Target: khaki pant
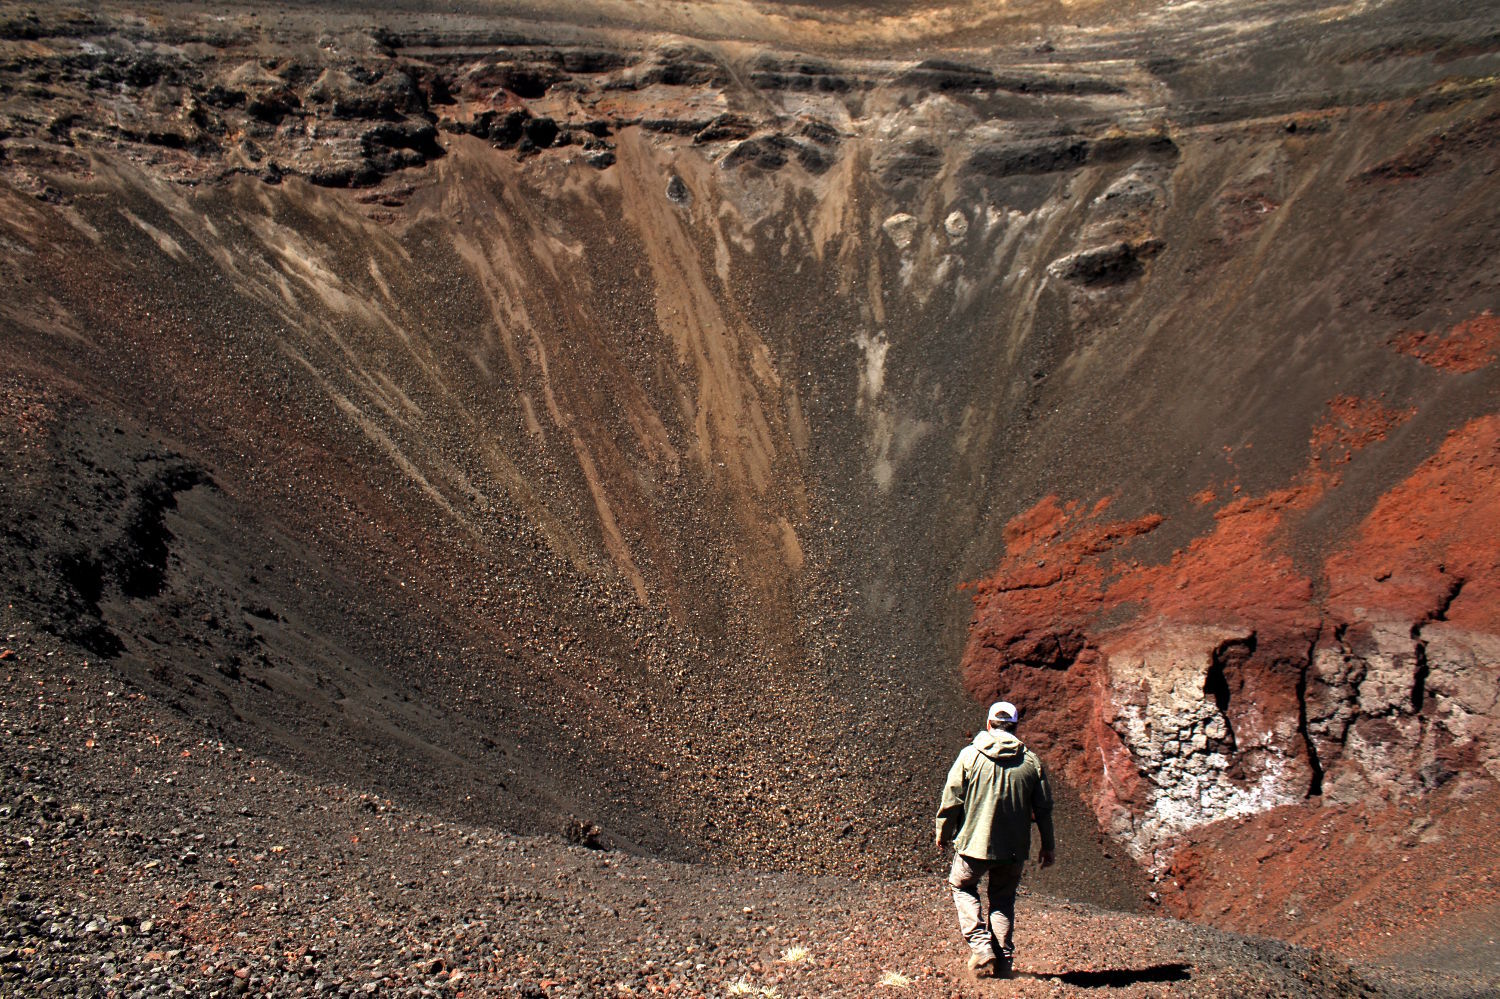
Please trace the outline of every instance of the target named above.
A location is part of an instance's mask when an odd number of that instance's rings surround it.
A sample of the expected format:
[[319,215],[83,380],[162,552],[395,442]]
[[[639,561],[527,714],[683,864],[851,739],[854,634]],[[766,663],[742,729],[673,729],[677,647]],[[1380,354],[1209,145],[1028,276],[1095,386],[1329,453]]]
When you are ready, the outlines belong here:
[[[983,957],[1003,957],[1008,960],[1013,952],[1013,931],[1015,898],[1025,864],[970,858],[956,852],[948,880],[957,909],[960,931],[974,952]],[[987,872],[989,876],[987,891],[989,912],[988,926],[981,918],[979,883]]]

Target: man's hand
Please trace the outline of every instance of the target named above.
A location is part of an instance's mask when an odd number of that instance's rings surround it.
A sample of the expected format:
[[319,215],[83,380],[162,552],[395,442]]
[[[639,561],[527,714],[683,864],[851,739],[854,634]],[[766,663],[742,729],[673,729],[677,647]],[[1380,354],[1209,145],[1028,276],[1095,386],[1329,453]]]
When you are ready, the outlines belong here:
[[1043,849],[1039,851],[1039,866],[1044,869],[1052,866],[1055,862],[1056,858],[1054,850],[1049,850]]
[[945,855],[946,845],[941,838],[935,838],[935,847],[938,858],[940,859]]

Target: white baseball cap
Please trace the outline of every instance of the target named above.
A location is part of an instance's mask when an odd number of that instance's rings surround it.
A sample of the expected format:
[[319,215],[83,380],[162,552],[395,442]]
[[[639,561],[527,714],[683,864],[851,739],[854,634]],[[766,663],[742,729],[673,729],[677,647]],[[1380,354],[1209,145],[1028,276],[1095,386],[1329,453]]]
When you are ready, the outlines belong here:
[[992,725],[999,723],[1006,723],[1015,724],[1019,720],[1017,708],[1007,700],[992,704],[988,711],[987,724]]

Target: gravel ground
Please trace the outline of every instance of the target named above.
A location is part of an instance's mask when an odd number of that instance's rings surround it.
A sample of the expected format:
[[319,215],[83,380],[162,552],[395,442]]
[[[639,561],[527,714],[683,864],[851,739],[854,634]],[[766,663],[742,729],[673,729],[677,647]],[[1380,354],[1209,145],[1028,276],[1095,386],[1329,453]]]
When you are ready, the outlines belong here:
[[975,983],[965,977],[945,891],[937,880],[865,881],[685,865],[444,821],[390,800],[281,769],[209,738],[194,725],[10,614],[0,665],[4,787],[0,807],[0,990],[7,994],[109,996],[186,995],[612,996],[1059,995],[1240,995],[1491,994],[1500,979],[1386,978],[1308,951],[1171,921],[1022,896],[1016,981]]

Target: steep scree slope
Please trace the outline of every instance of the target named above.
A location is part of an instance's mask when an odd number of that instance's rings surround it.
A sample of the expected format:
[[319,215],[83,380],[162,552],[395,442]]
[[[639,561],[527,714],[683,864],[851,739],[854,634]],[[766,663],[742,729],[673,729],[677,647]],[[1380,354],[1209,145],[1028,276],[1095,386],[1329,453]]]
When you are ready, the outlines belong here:
[[[297,7],[82,11],[0,7],[0,237],[6,597],[21,613],[232,740],[444,813],[681,857],[838,872],[907,871],[922,863],[935,782],[987,697],[1003,692],[1027,706],[1027,731],[1112,839],[1068,821],[1073,864],[1034,883],[1125,906],[1138,899],[1116,843],[1151,865],[1170,904],[1227,923],[1333,942],[1334,913],[1305,891],[1269,915],[1256,897],[1263,821],[1306,822],[1320,843],[1388,821],[1372,790],[1423,816],[1421,868],[1452,871],[1432,920],[1491,906],[1496,858],[1460,837],[1494,809],[1494,513],[1497,264],[1497,18],[1469,7],[1395,2],[1348,9],[1289,3],[1104,8],[1097,23],[1005,22],[957,40],[923,8],[903,13],[913,44],[809,32],[798,53],[776,32],[663,37],[655,24],[404,12],[308,14]],[[1402,889],[1370,893],[1368,932],[1408,904],[1422,876],[1405,866]],[[1346,839],[1354,865],[1394,866],[1391,842]]]

